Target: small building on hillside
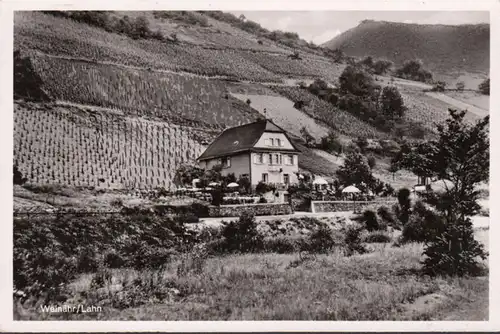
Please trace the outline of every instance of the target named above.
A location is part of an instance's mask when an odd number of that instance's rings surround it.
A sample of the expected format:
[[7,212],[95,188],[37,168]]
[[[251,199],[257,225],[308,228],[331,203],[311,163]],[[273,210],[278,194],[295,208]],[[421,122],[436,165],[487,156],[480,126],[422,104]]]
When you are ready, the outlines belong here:
[[234,173],[237,178],[244,176],[248,177],[252,186],[256,186],[260,181],[276,185],[280,188],[284,188],[288,185],[298,183],[297,175],[298,171],[298,155],[299,151],[290,139],[287,132],[266,118],[252,123],[227,129],[220,134],[197,159],[200,166],[205,169],[210,169],[214,166],[219,164],[223,166],[222,175]]

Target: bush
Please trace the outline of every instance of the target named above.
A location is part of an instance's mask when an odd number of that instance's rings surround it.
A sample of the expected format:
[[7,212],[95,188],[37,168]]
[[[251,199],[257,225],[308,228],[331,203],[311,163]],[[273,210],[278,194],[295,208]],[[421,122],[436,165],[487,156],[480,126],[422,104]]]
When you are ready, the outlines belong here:
[[113,249],[106,251],[104,254],[103,262],[105,267],[110,268],[119,268],[124,267],[127,262],[127,259],[123,257],[123,255]]
[[264,252],[276,253],[281,254],[292,253],[296,252],[301,249],[301,241],[294,240],[288,237],[280,237],[268,238],[264,240],[263,246]]
[[384,232],[378,231],[373,231],[375,232],[371,232],[365,236],[364,235],[363,242],[370,243],[388,243],[392,241],[392,239],[390,235]]
[[426,208],[424,204],[420,200],[414,204],[413,212],[408,221],[404,226],[401,238],[403,242],[427,242],[433,239],[443,231],[444,226],[442,221],[438,214]]
[[474,238],[471,219],[465,218],[447,226],[443,232],[431,239],[423,253],[426,257],[423,263],[425,272],[431,275],[456,275],[460,276],[469,275],[479,275],[484,274],[484,267],[477,262],[477,258],[486,259],[487,254],[484,250],[484,247],[477,241]]
[[490,95],[490,78],[486,78],[478,87],[478,89],[482,94],[486,95]]
[[240,217],[238,222],[231,221],[231,222],[222,228],[222,235],[224,238],[226,243],[225,248],[228,252],[242,252],[240,253],[254,252],[262,249],[263,245],[263,237],[257,230],[257,224],[253,215],[246,212],[244,212]]
[[355,226],[349,226],[345,232],[345,237],[344,241],[345,245],[345,255],[350,256],[356,253],[361,254],[367,253],[367,249],[365,247],[362,243],[361,234],[362,230],[363,229]]
[[396,214],[398,218],[403,225],[404,226],[408,222],[410,215],[411,209],[410,190],[406,188],[401,188],[398,192],[397,196],[398,202],[398,206],[396,212]]
[[364,225],[368,232],[369,231],[375,231],[380,229],[380,225],[378,221],[376,213],[372,210],[365,210],[359,219],[360,222]]
[[259,202],[259,203],[263,204],[267,203],[267,201],[264,197],[260,197]]
[[143,245],[134,255],[132,258],[133,268],[137,270],[150,269],[160,269],[166,266],[170,261],[172,257],[175,253],[170,249],[159,247],[154,247]]
[[383,222],[390,226],[395,227],[398,225],[394,216],[392,212],[387,207],[383,206],[382,206],[378,208],[377,213]]
[[197,223],[199,222],[199,217],[193,213],[189,212],[190,213],[185,213],[178,215],[178,217],[176,219],[184,224]]
[[308,251],[316,253],[326,253],[332,249],[337,243],[333,236],[331,229],[323,225],[322,224],[319,228],[315,229],[309,237],[308,244]]
[[256,193],[258,194],[262,194],[266,193],[270,191],[274,191],[275,189],[274,187],[262,181],[260,181],[257,185],[255,189]]
[[81,273],[85,273],[94,272],[98,269],[100,265],[100,261],[98,255],[94,249],[90,249],[87,247],[79,247],[79,249],[77,252],[78,256],[77,261],[77,271]]

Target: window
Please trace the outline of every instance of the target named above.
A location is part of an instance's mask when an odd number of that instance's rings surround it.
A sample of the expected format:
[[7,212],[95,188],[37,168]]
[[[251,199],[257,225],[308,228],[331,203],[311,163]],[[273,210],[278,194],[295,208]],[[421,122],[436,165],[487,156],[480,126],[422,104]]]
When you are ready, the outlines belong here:
[[225,157],[227,158],[223,158],[222,161],[222,165],[224,168],[228,168],[231,167],[231,162],[230,157]]
[[283,181],[285,184],[289,184],[290,183],[290,179],[289,174],[283,174]]
[[282,163],[281,155],[279,154],[269,154],[270,164],[274,165],[278,165]]
[[272,138],[270,138],[269,143],[270,141],[270,146],[274,146],[274,139]]
[[260,164],[264,163],[264,155],[261,153],[257,153],[255,156],[254,162],[258,164]]
[[278,138],[275,139],[276,146],[281,146],[281,140]]
[[268,174],[266,173],[262,173],[262,182],[267,183],[268,181]]
[[288,154],[288,155],[285,156],[285,164],[288,165],[293,165],[293,155]]

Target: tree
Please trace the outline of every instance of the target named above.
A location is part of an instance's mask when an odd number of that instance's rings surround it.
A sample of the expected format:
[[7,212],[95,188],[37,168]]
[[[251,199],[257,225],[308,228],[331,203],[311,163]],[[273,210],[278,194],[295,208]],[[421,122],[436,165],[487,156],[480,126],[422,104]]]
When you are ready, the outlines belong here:
[[433,86],[432,91],[443,92],[445,91],[447,83],[443,81],[437,81]]
[[387,74],[393,65],[392,61],[381,59],[379,60],[377,60],[373,65],[373,73],[379,75]]
[[362,154],[363,153],[364,153],[369,144],[367,138],[363,137],[358,137],[355,142],[356,144],[359,148]]
[[459,91],[463,91],[465,88],[465,83],[462,81],[458,82],[456,84],[456,89]]
[[305,142],[307,147],[311,147],[312,145],[315,141],[314,137],[310,134],[305,126],[303,126],[300,131],[302,137]]
[[368,164],[366,157],[361,154],[357,152],[351,152],[345,157],[344,165],[339,168],[336,173],[340,183],[345,186],[353,185],[357,185],[359,188],[363,183],[367,185],[370,189],[374,182],[374,179],[371,173],[371,170]]
[[428,82],[432,81],[432,73],[424,69],[422,61],[416,59],[412,60],[408,60],[404,62],[403,66],[397,69],[395,73],[395,76],[406,79],[424,82]]
[[483,94],[486,95],[490,95],[490,78],[486,78],[478,87],[479,91]]
[[378,91],[380,87],[377,85],[375,83],[372,76],[365,72],[361,67],[355,66],[347,66],[342,73],[339,78],[339,84],[340,92],[344,94],[351,94],[360,97],[371,97],[375,96]]
[[370,169],[373,169],[376,165],[376,160],[375,156],[371,155],[370,154],[367,158],[368,166],[369,164]]
[[404,101],[398,89],[394,86],[388,86],[384,87],[380,96],[380,107],[381,111],[385,117],[389,119],[402,118],[407,108],[404,104]]
[[330,131],[327,136],[321,138],[321,148],[326,151],[330,153],[341,153],[342,149],[342,144],[339,142],[338,137],[333,131]]
[[21,185],[27,182],[27,178],[23,177],[22,173],[19,170],[17,165],[14,165],[13,168],[13,184],[16,185]]
[[182,186],[187,184],[191,184],[192,180],[197,178],[200,179],[204,176],[205,172],[204,169],[201,168],[197,166],[191,165],[184,165],[179,167],[176,171],[174,178],[174,184],[178,186]]
[[244,14],[242,14],[239,16],[239,20],[244,21],[246,20],[246,18]]
[[480,207],[477,202],[480,192],[475,188],[479,183],[489,180],[489,139],[488,132],[489,120],[488,116],[472,125],[464,121],[466,111],[458,112],[450,108],[450,117],[445,124],[437,126],[438,140],[428,141],[426,149],[412,150],[408,155],[413,156],[411,160],[423,163],[420,171],[444,180],[450,180],[452,185],[446,187],[444,193],[428,193],[424,198],[426,203],[434,207],[441,217],[443,228],[435,237],[428,241],[424,250],[424,269],[431,274],[446,274],[455,275],[476,274],[481,270],[476,257],[486,258],[486,254],[482,246],[474,238],[471,217],[479,212]]

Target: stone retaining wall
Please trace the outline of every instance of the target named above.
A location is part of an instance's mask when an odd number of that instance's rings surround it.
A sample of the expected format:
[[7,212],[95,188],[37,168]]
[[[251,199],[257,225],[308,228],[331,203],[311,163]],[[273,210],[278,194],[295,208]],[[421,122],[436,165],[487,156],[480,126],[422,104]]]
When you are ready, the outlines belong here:
[[264,203],[262,204],[256,204],[234,205],[223,205],[218,207],[214,206],[209,207],[209,217],[238,217],[245,212],[248,212],[256,216],[284,215],[292,214],[292,207],[288,204],[281,204]]
[[398,202],[394,200],[388,200],[386,201],[311,201],[311,212],[315,213],[326,212],[334,212],[351,211],[360,210],[368,208],[375,208],[381,206],[386,206],[390,207]]

